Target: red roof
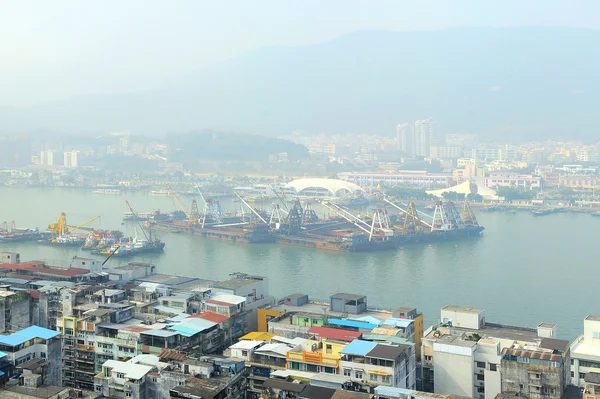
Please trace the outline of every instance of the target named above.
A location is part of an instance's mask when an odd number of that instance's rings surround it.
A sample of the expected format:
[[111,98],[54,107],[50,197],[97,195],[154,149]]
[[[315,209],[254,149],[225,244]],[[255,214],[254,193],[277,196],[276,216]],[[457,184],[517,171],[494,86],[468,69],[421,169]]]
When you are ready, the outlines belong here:
[[188,318],[200,318],[217,323],[222,323],[230,318],[227,317],[216,313],[210,312],[203,312],[201,313],[189,316]]
[[230,307],[235,305],[234,304],[221,301],[215,300],[208,298],[203,298],[202,300],[207,303],[224,306]]
[[0,264],[0,269],[9,270],[25,271],[27,272],[36,273],[59,276],[66,277],[74,277],[85,274],[89,273],[89,270],[80,268],[62,268],[52,267],[46,266],[44,262],[38,261],[33,261],[31,262],[25,262],[17,264]]
[[40,297],[40,292],[37,290],[24,290],[29,293],[30,293],[31,297],[35,299],[39,299]]
[[314,326],[308,330],[308,333],[314,334],[322,338],[331,339],[350,342],[356,339],[360,339],[362,336],[362,332],[351,331],[340,329],[324,327]]

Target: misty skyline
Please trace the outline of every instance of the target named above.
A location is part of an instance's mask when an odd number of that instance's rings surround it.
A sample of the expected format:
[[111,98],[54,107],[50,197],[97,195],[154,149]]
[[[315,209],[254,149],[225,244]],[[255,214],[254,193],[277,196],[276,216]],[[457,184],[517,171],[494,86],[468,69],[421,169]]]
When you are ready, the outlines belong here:
[[0,48],[0,106],[28,105],[66,100],[74,96],[134,92],[168,87],[178,80],[178,76],[196,72],[200,69],[260,48],[270,46],[304,46],[327,42],[356,31],[369,30],[410,31],[465,27],[557,26],[599,29],[600,21],[595,17],[600,10],[600,3],[592,1],[545,1],[542,8],[537,1],[505,1],[494,5],[472,0],[448,1],[391,1],[365,2],[360,1],[296,2],[264,1],[258,4],[242,2],[201,2],[187,1],[169,2],[141,0],[122,2],[115,1],[91,2],[66,0],[53,2],[30,1],[0,2],[0,35],[3,39]]

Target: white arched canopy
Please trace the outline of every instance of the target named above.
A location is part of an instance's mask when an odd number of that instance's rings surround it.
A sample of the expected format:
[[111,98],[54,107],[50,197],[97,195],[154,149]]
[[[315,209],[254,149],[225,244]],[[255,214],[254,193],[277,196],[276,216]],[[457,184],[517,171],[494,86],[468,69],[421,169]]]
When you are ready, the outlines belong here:
[[328,196],[339,197],[364,193],[364,190],[359,186],[353,183],[344,181],[343,180],[322,178],[305,178],[294,180],[288,183],[284,188],[286,192],[304,196],[314,196],[321,197]]

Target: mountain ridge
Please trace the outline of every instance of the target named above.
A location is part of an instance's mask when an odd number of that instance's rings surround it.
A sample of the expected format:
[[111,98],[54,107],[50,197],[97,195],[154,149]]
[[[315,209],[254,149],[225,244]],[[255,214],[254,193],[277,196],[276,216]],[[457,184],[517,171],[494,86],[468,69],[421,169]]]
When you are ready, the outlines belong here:
[[600,105],[597,95],[600,83],[594,72],[600,68],[600,31],[586,29],[525,27],[521,28],[453,28],[435,31],[395,32],[371,30],[354,32],[324,43],[302,46],[270,46],[251,51],[234,58],[174,78],[169,88],[144,92],[82,96],[63,103],[33,107],[2,107],[0,113],[5,130],[26,130],[48,128],[58,131],[120,130],[130,129],[138,133],[163,134],[168,132],[210,129],[277,136],[299,130],[316,133],[368,133],[393,135],[396,124],[432,116],[438,121],[441,131],[448,133],[466,131],[478,133],[485,139],[561,138],[592,139],[600,126],[593,113]]

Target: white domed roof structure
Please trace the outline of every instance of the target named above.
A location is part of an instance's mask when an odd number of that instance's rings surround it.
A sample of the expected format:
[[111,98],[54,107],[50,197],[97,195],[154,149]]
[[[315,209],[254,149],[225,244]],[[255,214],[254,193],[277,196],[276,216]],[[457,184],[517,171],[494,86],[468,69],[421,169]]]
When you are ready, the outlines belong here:
[[303,178],[291,181],[284,187],[284,191],[290,194],[313,197],[340,197],[352,195],[359,193],[364,193],[364,190],[359,186],[353,183],[344,181],[343,180],[322,178]]

